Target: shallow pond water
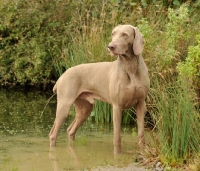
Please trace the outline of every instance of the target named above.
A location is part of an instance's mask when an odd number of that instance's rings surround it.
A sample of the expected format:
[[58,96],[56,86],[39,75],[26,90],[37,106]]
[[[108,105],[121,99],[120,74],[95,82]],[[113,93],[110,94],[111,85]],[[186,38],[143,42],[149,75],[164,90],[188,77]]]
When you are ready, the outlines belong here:
[[137,149],[136,148],[136,142],[137,140],[136,135],[133,136],[130,128],[124,127],[122,131],[122,146],[123,154],[115,158],[113,155],[113,146],[112,141],[113,135],[112,126],[110,125],[95,124],[91,121],[87,121],[77,132],[76,140],[73,145],[69,146],[67,138],[66,129],[73,119],[73,115],[71,115],[63,126],[59,134],[56,148],[49,149],[49,143],[48,134],[55,118],[56,98],[53,98],[42,115],[42,112],[47,101],[51,94],[46,94],[36,91],[22,92],[24,91],[16,91],[0,90],[0,170],[7,171],[52,171],[79,170],[88,170],[92,168],[96,168],[97,166],[112,165],[122,167],[128,165],[134,161]]

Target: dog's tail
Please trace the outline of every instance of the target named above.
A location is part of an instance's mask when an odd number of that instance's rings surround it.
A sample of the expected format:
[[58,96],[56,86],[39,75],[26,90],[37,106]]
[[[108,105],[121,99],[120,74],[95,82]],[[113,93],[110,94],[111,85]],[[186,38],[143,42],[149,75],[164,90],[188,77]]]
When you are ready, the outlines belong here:
[[57,83],[56,83],[53,88],[53,93],[56,93],[57,91]]
[[54,94],[48,99],[46,105],[45,105],[40,117],[40,119],[43,115],[44,111],[52,98],[56,95],[56,92],[57,88],[56,83],[53,88],[53,90]]

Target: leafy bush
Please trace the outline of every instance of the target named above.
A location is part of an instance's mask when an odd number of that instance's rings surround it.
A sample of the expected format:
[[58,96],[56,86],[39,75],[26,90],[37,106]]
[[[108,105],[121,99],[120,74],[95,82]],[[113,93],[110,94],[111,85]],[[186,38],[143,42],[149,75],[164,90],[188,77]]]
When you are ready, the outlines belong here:
[[63,42],[67,42],[67,38],[70,28],[66,27],[66,21],[70,21],[71,15],[71,11],[73,8],[73,4],[67,2],[64,4],[60,1],[56,1],[52,3],[45,1],[37,1],[33,0],[28,2],[23,0],[16,1],[6,1],[1,2],[1,9],[0,18],[1,16],[0,27],[1,43],[0,48],[1,52],[1,56],[0,60],[1,64],[1,75],[0,80],[2,85],[7,83],[24,85],[46,85],[51,83],[52,79],[59,76],[56,72],[56,64],[59,63],[61,69],[62,67],[62,50]]
[[188,55],[185,61],[179,62],[177,67],[179,72],[181,76],[186,77],[187,77],[192,80],[192,81],[195,86],[195,87],[200,88],[200,35],[198,35],[197,34],[196,39],[197,44],[189,47]]
[[181,6],[178,10],[169,9],[168,16],[169,21],[166,25],[166,32],[164,37],[165,37],[166,42],[162,52],[164,52],[160,54],[161,60],[163,62],[159,62],[159,66],[161,66],[165,73],[169,72],[169,70],[172,74],[176,72],[175,68],[182,55],[184,59],[186,57],[185,50],[187,50],[188,42],[189,42],[188,37],[191,36],[189,31],[189,27],[187,23],[189,15],[188,12],[188,7],[184,5],[185,6]]
[[[165,32],[164,27],[167,22],[166,17],[167,12],[166,7],[162,6],[158,1],[154,1],[154,5],[149,1],[137,1],[133,4],[128,1],[106,1],[102,2],[97,0],[93,1],[58,1],[54,0],[50,2],[45,0],[40,1],[32,0],[28,2],[24,0],[0,1],[0,53],[0,81],[1,85],[9,85],[7,84],[27,86],[25,85],[44,86],[51,85],[66,69],[74,65],[85,62],[108,61],[114,60],[108,54],[106,50],[110,35],[111,29],[118,24],[125,24],[129,23],[136,26],[141,25],[142,32],[146,33],[145,37],[147,42],[144,53],[144,57],[148,64],[150,70],[154,73],[163,73],[173,68],[176,64],[179,56],[184,59],[186,55],[185,51],[192,37],[189,30],[192,27],[194,31],[198,26],[191,26],[191,22],[188,23],[189,14],[186,6],[179,9],[169,11],[169,23]],[[169,1],[163,1],[163,4],[167,4],[171,6]],[[147,25],[151,30],[145,30]],[[144,9],[144,3],[148,4]],[[166,32],[169,33],[167,38]],[[147,20],[143,20],[144,16]],[[177,43],[175,47],[174,41]]]

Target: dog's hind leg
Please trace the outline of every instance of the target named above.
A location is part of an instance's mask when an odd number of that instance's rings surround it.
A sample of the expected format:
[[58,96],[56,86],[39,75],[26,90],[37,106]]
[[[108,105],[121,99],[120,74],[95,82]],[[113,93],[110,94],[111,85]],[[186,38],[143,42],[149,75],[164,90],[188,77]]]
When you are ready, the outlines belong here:
[[85,100],[81,99],[77,98],[74,104],[76,112],[76,116],[74,121],[72,123],[68,128],[67,131],[69,139],[70,140],[74,140],[75,138],[76,131],[77,131],[80,126],[81,126],[91,113],[93,108],[93,104],[92,104]]
[[51,147],[56,146],[56,141],[58,133],[61,127],[68,116],[68,114],[72,105],[73,104],[67,103],[58,103],[57,105],[56,118],[54,122],[54,124],[49,134],[50,144]]

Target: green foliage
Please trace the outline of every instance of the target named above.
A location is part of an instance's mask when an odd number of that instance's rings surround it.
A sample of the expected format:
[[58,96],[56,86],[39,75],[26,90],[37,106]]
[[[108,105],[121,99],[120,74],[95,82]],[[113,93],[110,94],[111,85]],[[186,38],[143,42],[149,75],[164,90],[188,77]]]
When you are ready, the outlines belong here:
[[[170,8],[168,15],[169,23],[166,19],[166,9],[162,4],[170,6],[172,1],[161,1],[164,3],[159,3],[159,1],[102,1],[62,1],[55,1],[50,2],[45,0],[41,1],[32,0],[28,2],[24,0],[0,1],[0,69],[0,81],[1,85],[20,85],[24,86],[29,85],[44,87],[53,83],[67,68],[85,62],[108,61],[115,60],[109,56],[107,50],[107,45],[109,41],[111,29],[118,24],[123,23],[129,23],[136,26],[138,21],[140,27],[145,35],[146,42],[144,54],[147,61],[151,69],[157,69],[153,72],[166,72],[167,68],[171,69],[176,65],[179,55],[184,61],[185,55],[185,51],[192,38],[189,30],[192,26],[194,31],[198,26],[194,27],[191,22],[188,23],[190,17],[187,6],[176,10]],[[163,32],[164,27],[166,27],[166,32]],[[144,9],[144,3],[148,4]],[[156,68],[153,64],[157,64]],[[178,1],[181,3],[185,1]]]
[[[154,25],[147,19],[143,18],[138,26],[143,34],[146,41],[144,51],[144,56],[149,68],[150,72],[153,76],[161,75],[164,79],[170,75],[172,75],[177,72],[176,67],[178,61],[186,59],[187,53],[187,48],[193,38],[191,31],[191,25],[188,24],[189,18],[189,13],[187,5],[182,5],[179,9],[174,9],[168,8],[168,15],[166,20],[161,23]],[[161,24],[165,27],[157,29],[157,27]],[[155,29],[162,30],[160,31],[155,31]],[[157,14],[152,14],[155,15]],[[195,27],[194,30],[195,32]]]
[[200,35],[197,35],[196,38],[197,44],[189,47],[188,55],[185,61],[181,62],[179,62],[177,67],[181,76],[185,77],[189,77],[187,78],[192,79],[193,82],[196,87],[200,88]]
[[[200,81],[198,70],[199,72],[199,46],[195,44],[194,37],[198,33],[197,28],[200,24],[193,19],[189,17],[189,8],[187,4],[185,4],[177,9],[169,9],[168,14],[167,20],[162,23],[159,23],[159,26],[164,24],[164,28],[159,28],[163,31],[155,32],[158,28],[157,23],[152,26],[153,19],[149,20],[147,18],[143,18],[138,26],[143,34],[146,41],[143,55],[149,69],[151,77],[151,83],[154,83],[154,79],[163,78],[159,81],[162,85],[164,80],[168,80],[170,78],[175,78],[178,74],[176,68],[178,68],[180,74],[189,76],[192,80],[196,88],[197,96],[199,99],[199,79]],[[193,72],[189,75],[188,72],[189,70],[193,70]],[[150,14],[156,18],[154,13]],[[195,27],[190,27],[193,25]],[[195,24],[191,24],[195,22]]]
[[184,5],[179,8],[180,9],[174,10],[170,8],[169,7],[168,16],[169,21],[166,25],[166,41],[167,47],[168,49],[166,50],[167,52],[166,56],[163,58],[165,62],[167,67],[168,67],[171,65],[172,59],[177,58],[179,47],[180,39],[184,39],[184,41],[187,41],[187,38],[185,32],[185,31],[187,31],[182,28],[187,27],[188,15],[188,7]]
[[200,129],[199,118],[199,114],[197,110],[194,105],[195,94],[193,90],[188,88],[186,80],[180,81],[171,81],[164,85],[160,86],[158,83],[157,87],[155,82],[156,90],[154,96],[156,103],[157,110],[152,113],[156,121],[157,121],[156,126],[158,129],[158,141],[160,146],[161,152],[161,159],[163,163],[168,162],[172,165],[179,163],[183,163],[189,159],[194,153],[198,153],[200,150],[199,146],[200,144],[200,136],[197,131]]
[[66,18],[68,19],[71,17],[68,15],[64,16],[64,9],[66,9],[66,6],[62,6],[62,4],[57,1],[54,3],[50,3],[43,1],[38,2],[33,0],[29,2],[22,0],[15,1],[1,2],[1,11],[0,15],[1,19],[0,27],[1,39],[1,56],[0,60],[1,64],[1,77],[0,79],[3,84],[10,83],[14,84],[18,83],[22,85],[28,84],[37,86],[41,84],[45,85],[51,82],[50,78],[55,76],[55,69],[53,61],[54,56],[54,60],[60,56],[60,46],[62,45],[62,41],[66,39],[63,35],[66,31],[64,22]]
[[94,116],[94,118],[95,122],[100,123],[111,123],[112,119],[111,112],[112,114],[111,107],[109,104],[106,104],[103,102],[98,101],[95,105],[94,107],[94,111],[92,112],[92,116]]
[[[32,0],[28,2],[24,0],[16,0],[12,1],[1,1],[0,14],[1,19],[0,24],[0,52],[1,50],[0,63],[1,73],[0,82],[4,85],[9,84],[32,85],[36,86],[41,85],[45,86],[56,80],[64,71],[67,68],[73,65],[84,62],[88,62],[86,55],[93,56],[94,55],[99,56],[99,52],[104,48],[97,46],[98,40],[97,38],[95,44],[91,40],[96,38],[89,33],[94,33],[94,35],[98,36],[104,40],[103,32],[98,29],[104,30],[105,16],[105,4],[99,1],[85,2],[79,1],[75,2],[63,1],[52,1],[50,4],[49,1],[38,1]],[[91,45],[95,45],[88,50],[87,50]],[[106,41],[100,41],[105,43],[101,45],[104,46]],[[80,43],[87,41],[84,45]],[[99,23],[98,18],[102,21]],[[79,50],[77,54],[77,49]]]

